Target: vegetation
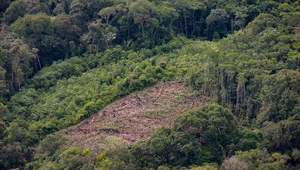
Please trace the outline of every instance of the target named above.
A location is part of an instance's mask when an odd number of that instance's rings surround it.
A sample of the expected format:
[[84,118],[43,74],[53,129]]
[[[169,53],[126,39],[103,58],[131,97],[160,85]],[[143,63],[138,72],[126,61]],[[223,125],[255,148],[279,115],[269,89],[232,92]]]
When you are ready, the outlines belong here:
[[[193,0],[125,0],[88,1],[84,0],[43,1],[5,0],[0,3],[0,169],[145,169],[178,169],[182,168],[201,169],[300,169],[300,163],[300,43],[300,3],[295,0],[205,0],[201,1]],[[134,143],[126,147],[119,144],[121,140],[113,137],[105,138],[100,151],[91,148],[67,147],[65,136],[54,136],[54,132],[78,123],[114,101],[132,92],[144,89],[161,81],[184,81],[195,95],[204,95],[213,102],[202,108],[195,108],[180,115],[173,123],[173,127],[157,129],[148,140]],[[119,132],[118,127],[105,127],[109,131]]]

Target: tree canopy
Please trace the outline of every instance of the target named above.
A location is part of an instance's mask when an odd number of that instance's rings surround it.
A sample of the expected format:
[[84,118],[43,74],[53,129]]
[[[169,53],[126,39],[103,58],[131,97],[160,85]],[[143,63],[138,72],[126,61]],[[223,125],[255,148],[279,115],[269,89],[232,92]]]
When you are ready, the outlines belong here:
[[[300,2],[295,0],[184,0],[60,0],[29,1],[21,0],[0,0],[0,169],[96,169],[178,169],[182,168],[199,169],[300,169],[300,68]],[[111,103],[127,95],[158,83],[168,81],[181,82],[191,93],[191,98],[200,97],[207,99],[207,103],[201,108],[196,107],[190,110],[182,110],[176,106],[169,108],[178,116],[170,127],[157,128],[149,139],[133,143],[127,146],[122,145],[122,140],[115,136],[104,137],[94,148],[68,147],[68,139],[63,135],[56,136],[58,131],[76,124],[94,114]],[[178,95],[178,102],[186,102]],[[118,133],[118,127],[110,127]]]

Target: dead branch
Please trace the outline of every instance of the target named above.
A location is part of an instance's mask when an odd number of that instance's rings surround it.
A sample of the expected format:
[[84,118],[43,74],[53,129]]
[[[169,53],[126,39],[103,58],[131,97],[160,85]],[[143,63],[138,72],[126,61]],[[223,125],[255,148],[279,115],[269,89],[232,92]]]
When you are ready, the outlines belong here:
[[164,86],[163,85],[160,89],[160,90],[157,96],[156,95],[156,99],[153,100],[153,104],[157,99],[158,101],[159,96],[160,97],[162,90]]

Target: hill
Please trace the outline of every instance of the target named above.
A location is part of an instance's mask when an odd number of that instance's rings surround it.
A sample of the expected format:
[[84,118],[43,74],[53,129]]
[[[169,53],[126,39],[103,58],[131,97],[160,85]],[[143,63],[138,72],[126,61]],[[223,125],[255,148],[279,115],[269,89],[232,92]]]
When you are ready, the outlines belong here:
[[191,94],[184,86],[184,84],[175,82],[168,82],[164,83],[160,83],[152,87],[146,89],[140,92],[136,92],[116,101],[102,109],[102,110],[81,122],[76,125],[58,132],[64,134],[65,137],[70,140],[68,146],[78,146],[84,148],[89,148],[94,149],[105,136],[113,136],[121,138],[126,146],[133,143],[133,142],[145,140],[149,138],[156,128],[163,127],[170,127],[174,120],[182,113],[195,107],[200,107],[209,102],[204,96],[197,97]]
[[299,0],[163,0],[48,0],[44,1],[30,0],[0,1],[0,169],[143,169],[216,169],[229,170],[234,168],[255,170],[264,169],[300,169],[300,7]]

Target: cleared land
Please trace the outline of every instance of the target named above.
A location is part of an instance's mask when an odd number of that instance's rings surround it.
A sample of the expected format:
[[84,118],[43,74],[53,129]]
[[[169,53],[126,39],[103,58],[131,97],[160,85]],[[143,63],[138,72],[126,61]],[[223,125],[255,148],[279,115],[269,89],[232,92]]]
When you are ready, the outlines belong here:
[[201,107],[209,103],[208,99],[203,96],[196,96],[192,94],[186,89],[184,84],[176,82],[168,82],[164,83],[160,83],[152,87],[146,89],[142,91],[133,93],[123,98],[118,100],[107,106],[87,119],[74,126],[73,126],[58,132],[69,139],[66,145],[73,146],[78,146],[86,148],[96,149],[108,139],[107,137],[112,137],[115,139],[120,139],[121,143],[125,145],[128,145],[136,141],[144,140],[150,137],[156,128],[161,127],[170,127],[175,119],[183,112],[195,107]]

